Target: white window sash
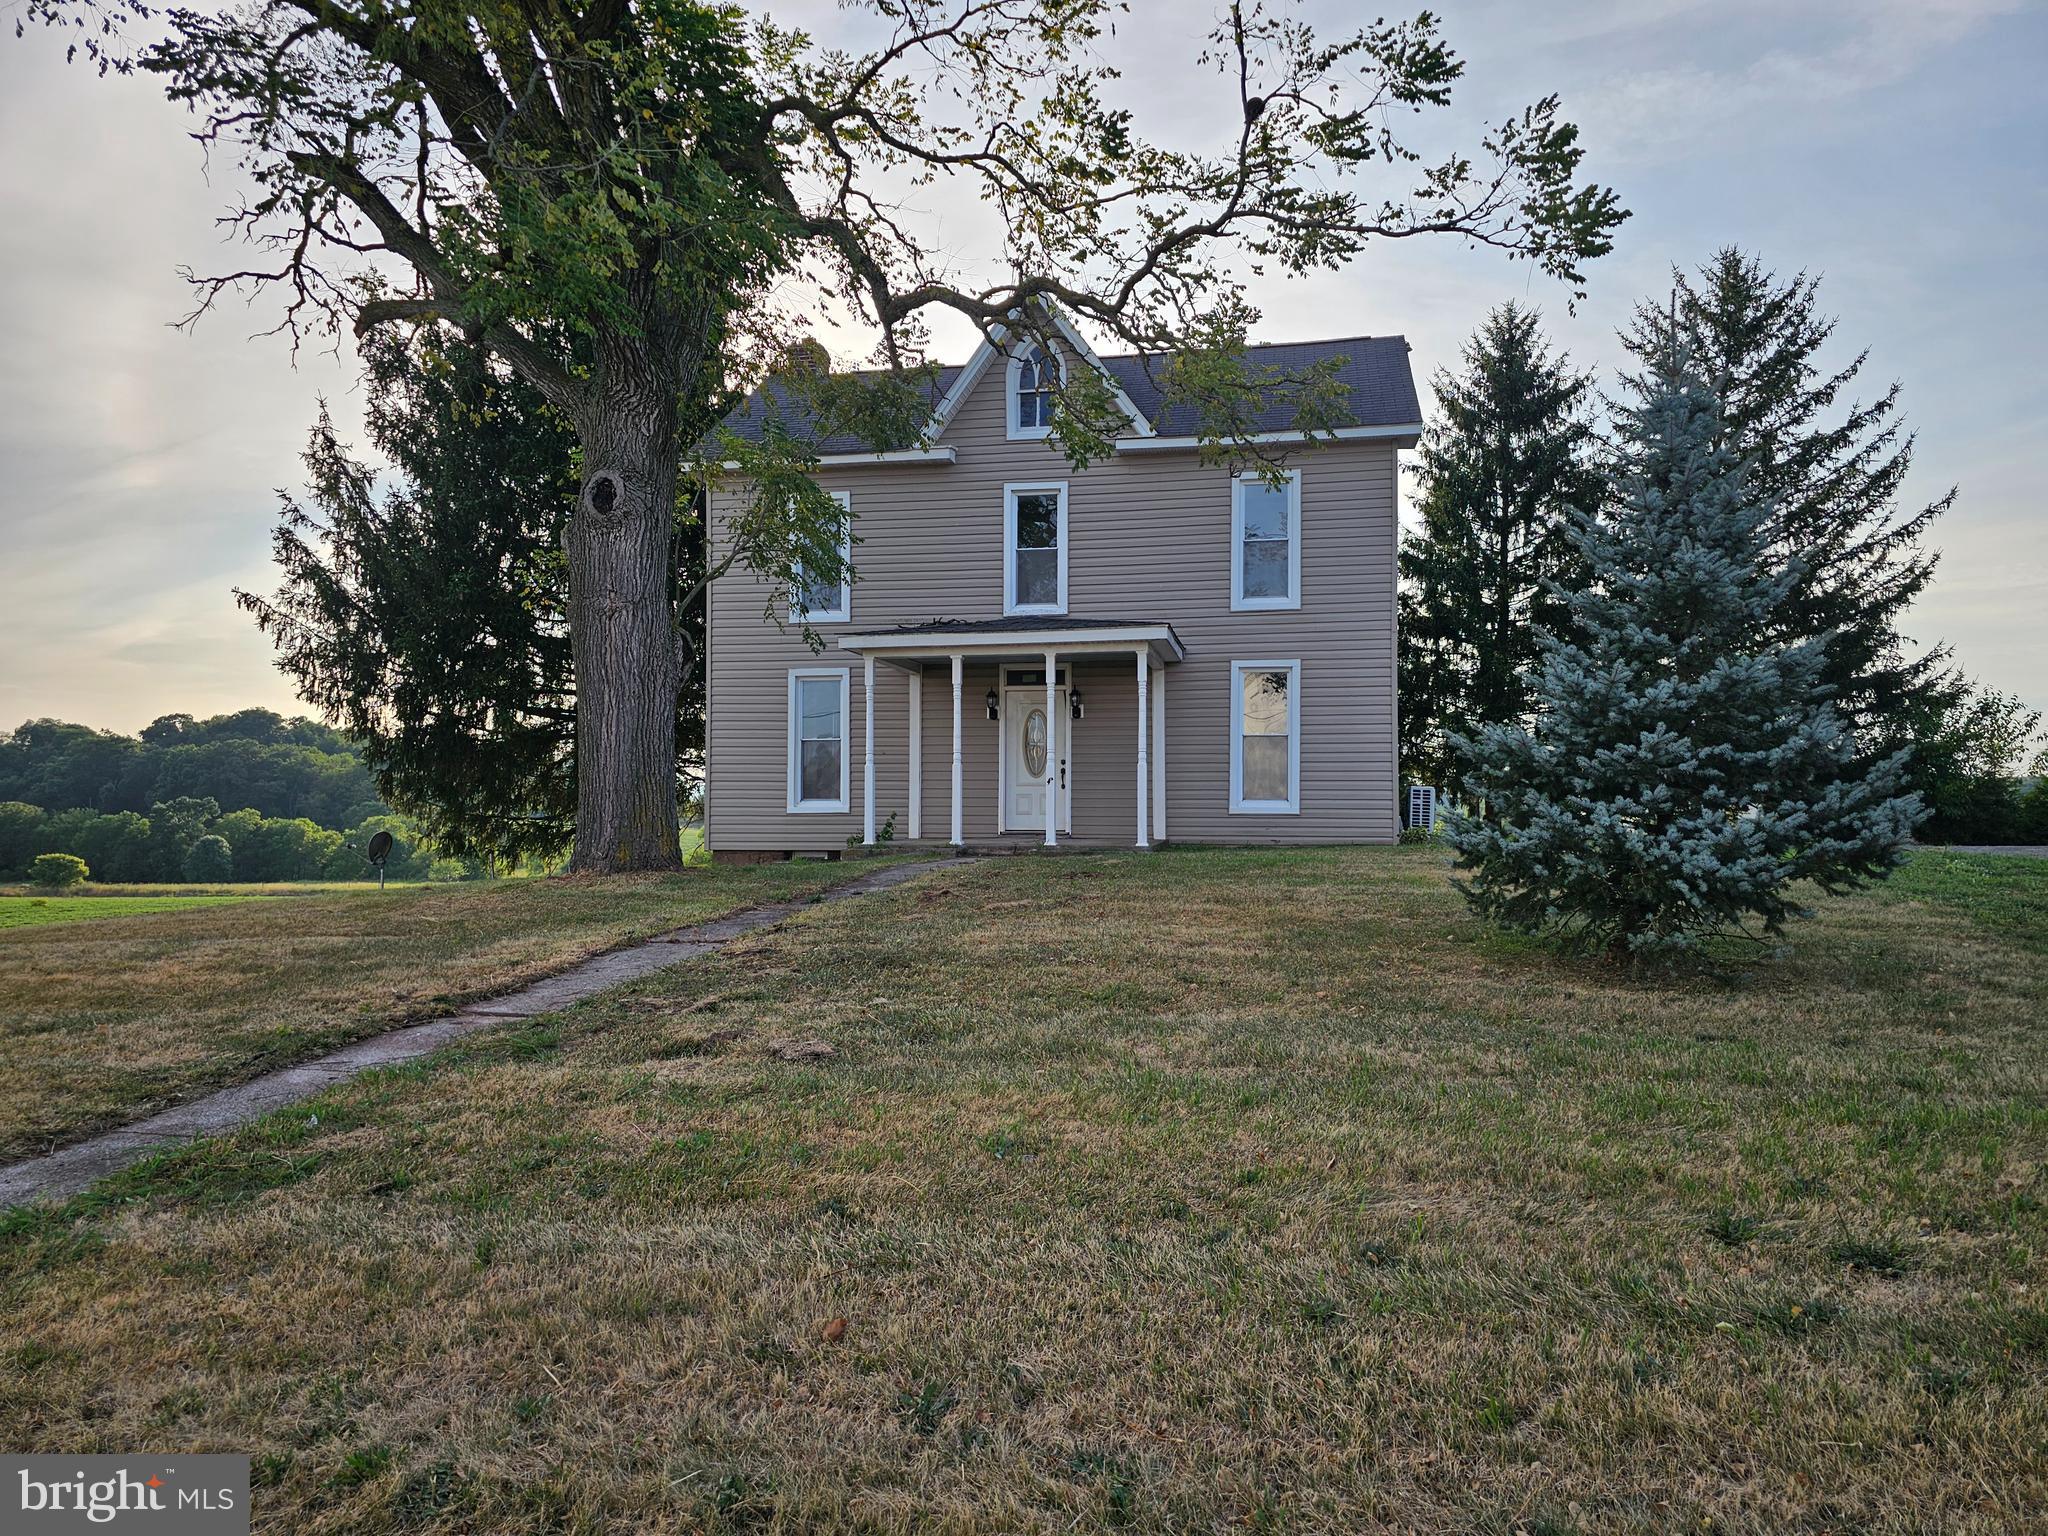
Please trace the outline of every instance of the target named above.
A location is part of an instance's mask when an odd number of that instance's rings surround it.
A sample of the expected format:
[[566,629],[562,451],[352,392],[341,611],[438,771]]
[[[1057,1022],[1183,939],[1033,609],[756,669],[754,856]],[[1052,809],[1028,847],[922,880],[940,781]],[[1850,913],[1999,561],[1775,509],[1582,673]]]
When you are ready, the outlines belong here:
[[[1229,811],[1234,814],[1300,814],[1301,666],[1300,659],[1232,661],[1230,673],[1231,685],[1229,791]],[[1288,673],[1288,709],[1286,738],[1288,742],[1288,795],[1284,801],[1246,799],[1243,794],[1244,680],[1247,673],[1282,672]]]
[[[788,701],[786,807],[790,813],[845,813],[850,808],[850,668],[811,667],[790,669],[787,688]],[[839,785],[836,800],[805,800],[802,796],[802,726],[801,697],[803,681],[820,679],[836,683],[838,690],[839,746]]]
[[850,622],[852,544],[850,494],[847,490],[829,493],[847,514],[842,530],[840,549],[842,571],[838,587],[838,601],[832,609],[811,611],[804,608],[800,599],[810,583],[801,579],[787,601],[791,620],[810,624]]
[[1302,485],[1300,469],[1285,471],[1288,488],[1288,593],[1281,597],[1245,595],[1245,555],[1247,543],[1278,542],[1246,539],[1244,496],[1247,486],[1264,484],[1258,475],[1236,476],[1232,482],[1231,557],[1231,607],[1233,611],[1298,610],[1301,606]]
[[[1003,589],[1005,615],[1064,615],[1068,609],[1069,527],[1067,482],[1025,482],[1005,484],[1004,489],[1004,508]],[[1057,549],[1057,602],[1050,604],[1023,604],[1018,601],[1016,556],[1018,552],[1018,500],[1021,495],[1057,493],[1056,529]]]
[[[1051,430],[1049,422],[1034,427],[1022,424],[1020,405],[1024,360],[1020,355],[1008,358],[1005,393],[1007,437],[1012,440],[1036,440],[1048,437]],[[1038,360],[1037,374],[1041,391],[1046,387],[1043,383],[1050,362],[1043,348],[1034,349]]]

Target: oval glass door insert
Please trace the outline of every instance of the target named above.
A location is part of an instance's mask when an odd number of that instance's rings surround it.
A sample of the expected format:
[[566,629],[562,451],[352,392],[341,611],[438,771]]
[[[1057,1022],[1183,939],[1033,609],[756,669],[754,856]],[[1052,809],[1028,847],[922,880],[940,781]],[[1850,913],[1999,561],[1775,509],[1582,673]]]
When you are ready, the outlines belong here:
[[1024,762],[1028,775],[1034,779],[1042,779],[1045,775],[1047,763],[1047,718],[1043,707],[1033,707],[1024,721]]

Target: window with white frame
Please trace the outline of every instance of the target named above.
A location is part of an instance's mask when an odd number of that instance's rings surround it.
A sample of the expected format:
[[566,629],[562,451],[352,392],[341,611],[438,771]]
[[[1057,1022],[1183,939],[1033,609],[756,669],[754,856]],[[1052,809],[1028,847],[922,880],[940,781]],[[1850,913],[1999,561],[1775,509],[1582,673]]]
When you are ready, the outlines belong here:
[[1300,470],[1290,470],[1277,486],[1254,474],[1239,476],[1233,483],[1232,536],[1232,609],[1241,610],[1300,608]]
[[1006,614],[1065,614],[1067,607],[1068,537],[1067,487],[1064,483],[1005,485],[1005,550],[1004,597]]
[[842,510],[840,549],[840,571],[837,580],[810,580],[799,564],[797,584],[790,598],[791,617],[808,623],[843,622],[850,619],[850,602],[852,547],[850,492],[841,491],[830,493]]
[[1233,813],[1295,813],[1299,812],[1300,666],[1299,660],[1232,662],[1230,809]]
[[1008,416],[1008,435],[1014,439],[1044,438],[1050,434],[1054,405],[1052,363],[1035,343],[1027,343],[1012,356],[1009,363]]
[[788,809],[792,812],[845,812],[849,805],[848,709],[850,669],[807,668],[792,670],[789,675]]

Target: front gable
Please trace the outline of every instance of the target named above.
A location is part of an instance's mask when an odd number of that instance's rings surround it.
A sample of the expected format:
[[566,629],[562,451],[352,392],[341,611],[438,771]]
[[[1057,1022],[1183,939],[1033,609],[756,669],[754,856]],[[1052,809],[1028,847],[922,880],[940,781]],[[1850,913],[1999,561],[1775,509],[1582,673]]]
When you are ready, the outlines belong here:
[[[925,435],[928,442],[938,442],[969,401],[991,388],[995,391],[996,418],[1004,424],[1004,437],[1009,437],[1009,394],[1012,384],[1012,364],[1006,351],[1008,329],[998,326],[993,339],[985,337],[938,404]],[[1130,422],[1129,437],[1150,438],[1156,434],[1153,426],[1083,337],[1063,316],[1054,311],[1051,318],[1063,342],[1072,349],[1073,359],[1094,369],[1110,387],[1117,404]]]

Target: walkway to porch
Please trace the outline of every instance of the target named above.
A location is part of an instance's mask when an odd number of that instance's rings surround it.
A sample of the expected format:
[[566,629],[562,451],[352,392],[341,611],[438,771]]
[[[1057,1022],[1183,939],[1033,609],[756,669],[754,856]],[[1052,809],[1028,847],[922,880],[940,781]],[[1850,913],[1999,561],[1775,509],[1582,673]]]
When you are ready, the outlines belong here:
[[[1165,669],[1186,655],[1170,624],[1161,621],[1069,619],[1061,616],[1023,615],[988,621],[941,621],[844,635],[837,645],[862,658],[865,668],[865,721],[862,772],[862,844],[877,844],[874,698],[877,664],[899,667],[916,676],[906,747],[909,769],[906,841],[913,847],[926,842],[923,772],[923,672],[933,666],[949,668],[951,685],[951,754],[945,844],[964,849],[963,774],[964,669],[968,660],[1043,670],[1045,741],[1032,740],[1031,768],[1043,772],[1042,829],[1033,839],[1048,850],[1076,840],[1060,830],[1061,813],[1071,792],[1061,775],[1072,727],[1063,717],[1059,671],[1062,663],[1127,655],[1134,665],[1137,697],[1133,781],[1135,789],[1134,846],[1147,849],[1165,836],[1165,781],[1163,755],[1154,745],[1163,739],[1165,724]],[[1023,839],[1012,833],[975,841],[998,852],[1016,848]]]

